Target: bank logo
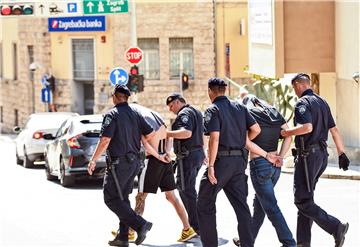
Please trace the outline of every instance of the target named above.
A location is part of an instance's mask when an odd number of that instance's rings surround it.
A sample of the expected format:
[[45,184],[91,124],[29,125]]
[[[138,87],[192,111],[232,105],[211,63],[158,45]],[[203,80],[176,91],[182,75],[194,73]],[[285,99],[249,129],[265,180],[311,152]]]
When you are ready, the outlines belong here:
[[53,20],[51,24],[51,27],[55,29],[57,29],[59,24],[60,23],[56,20]]

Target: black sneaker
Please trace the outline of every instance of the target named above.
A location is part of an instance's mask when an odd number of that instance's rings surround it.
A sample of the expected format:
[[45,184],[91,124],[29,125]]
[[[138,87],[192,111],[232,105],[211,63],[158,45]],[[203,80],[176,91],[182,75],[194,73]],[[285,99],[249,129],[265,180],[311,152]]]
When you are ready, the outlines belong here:
[[236,246],[240,246],[240,239],[238,237],[234,237],[236,238],[233,238],[233,242]]
[[137,239],[135,240],[135,244],[138,245],[139,245],[145,240],[147,232],[151,229],[153,224],[150,222],[146,222],[137,233]]
[[345,239],[345,234],[347,233],[349,226],[349,224],[348,223],[342,224],[344,223],[340,223],[336,232],[334,235],[335,241],[335,247],[342,247]]
[[115,238],[116,239],[108,241],[108,244],[111,246],[128,247],[129,246],[129,242],[128,241],[120,240],[119,240]]

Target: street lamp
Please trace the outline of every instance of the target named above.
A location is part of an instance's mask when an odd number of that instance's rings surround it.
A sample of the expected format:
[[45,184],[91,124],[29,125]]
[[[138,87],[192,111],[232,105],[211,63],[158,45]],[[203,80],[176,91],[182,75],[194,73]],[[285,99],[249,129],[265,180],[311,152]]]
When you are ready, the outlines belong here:
[[359,72],[355,72],[352,76],[352,77],[355,82],[359,83]]

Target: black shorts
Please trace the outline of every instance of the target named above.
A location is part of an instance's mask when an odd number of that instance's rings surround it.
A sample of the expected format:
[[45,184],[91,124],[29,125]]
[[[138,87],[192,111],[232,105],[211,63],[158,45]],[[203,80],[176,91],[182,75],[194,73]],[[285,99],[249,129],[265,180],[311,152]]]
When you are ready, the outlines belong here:
[[156,194],[159,187],[162,192],[167,191],[173,191],[176,187],[175,180],[171,164],[164,163],[152,156],[149,156],[149,160],[145,161],[145,166],[140,173],[139,180],[138,184],[139,192],[148,193],[152,193]]

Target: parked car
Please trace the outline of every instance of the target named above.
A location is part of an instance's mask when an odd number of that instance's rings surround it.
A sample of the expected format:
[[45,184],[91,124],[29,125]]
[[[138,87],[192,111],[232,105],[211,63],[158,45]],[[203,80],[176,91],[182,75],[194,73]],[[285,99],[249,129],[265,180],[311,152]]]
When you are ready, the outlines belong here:
[[68,119],[64,122],[58,130],[55,136],[49,134],[44,136],[45,139],[53,139],[45,146],[45,166],[46,176],[48,180],[54,180],[59,179],[61,184],[65,187],[73,186],[76,180],[82,178],[103,178],[106,167],[105,154],[102,155],[100,159],[98,159],[96,168],[92,176],[90,177],[87,171],[87,165],[92,156],[98,142],[103,118],[101,115],[86,115],[82,116],[75,116]]
[[43,138],[44,135],[48,133],[55,134],[61,124],[68,118],[72,116],[77,116],[77,113],[67,112],[46,112],[40,113],[31,114],[28,119],[25,125],[24,130],[17,126],[13,128],[14,132],[19,134],[15,140],[16,146],[16,158],[17,164],[23,164],[24,168],[29,168],[33,167],[35,161],[44,161],[44,150],[45,146],[48,141]]

